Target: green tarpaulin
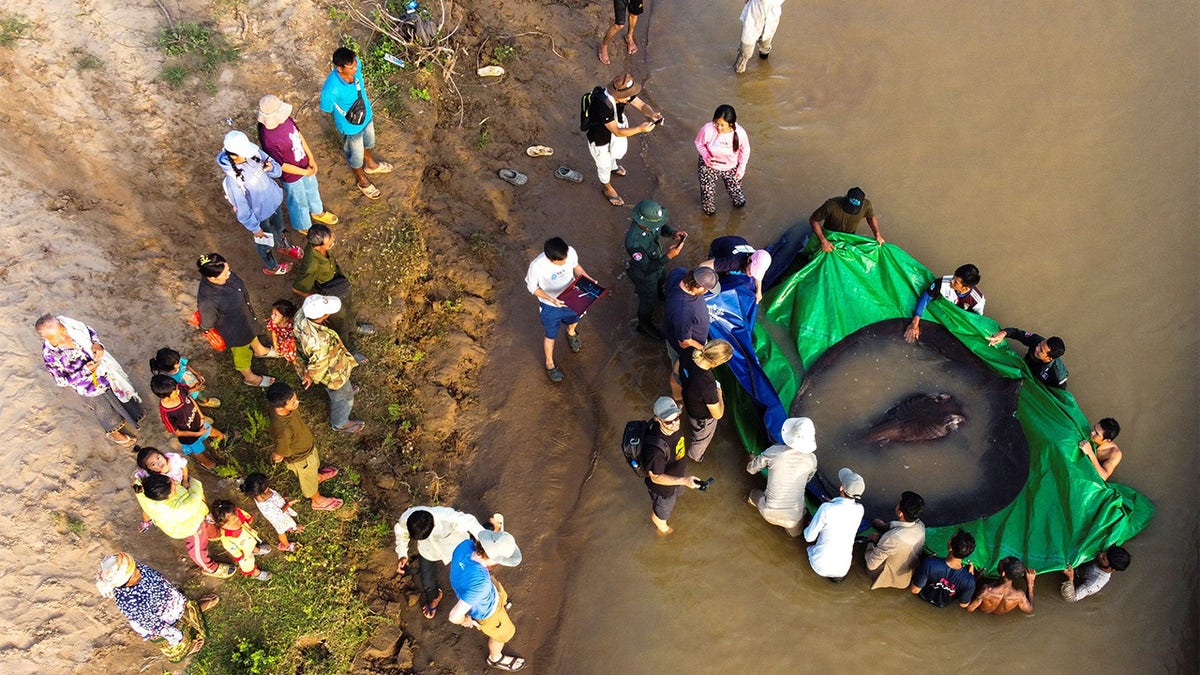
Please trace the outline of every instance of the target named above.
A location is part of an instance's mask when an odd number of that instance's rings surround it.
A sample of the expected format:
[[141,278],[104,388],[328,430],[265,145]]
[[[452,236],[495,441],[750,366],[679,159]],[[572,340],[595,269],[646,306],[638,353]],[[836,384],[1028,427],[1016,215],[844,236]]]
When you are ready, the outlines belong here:
[[[1001,328],[994,320],[958,309],[940,298],[928,306],[922,321],[942,324],[989,367],[1004,377],[1026,379],[1018,399],[1017,415],[1030,448],[1030,469],[1024,488],[1010,504],[991,516],[955,525],[928,529],[926,548],[933,553],[944,556],[949,538],[959,526],[973,534],[978,546],[970,561],[991,573],[1000,559],[1013,554],[1040,573],[1082,563],[1107,546],[1129,540],[1147,525],[1155,510],[1151,501],[1130,487],[1103,481],[1077,446],[1091,427],[1069,392],[1050,389],[1033,380],[1020,355],[1008,347],[989,348],[986,338]],[[882,320],[909,317],[918,295],[934,278],[934,274],[898,247],[857,236],[829,233],[836,249],[828,254],[820,252],[804,268],[784,278],[764,297],[764,308],[754,329],[754,347],[761,365],[786,409],[800,387],[805,370],[828,348],[860,328]],[[739,392],[731,400],[737,426],[748,449],[755,454],[769,445],[760,413],[740,388],[726,387]]]

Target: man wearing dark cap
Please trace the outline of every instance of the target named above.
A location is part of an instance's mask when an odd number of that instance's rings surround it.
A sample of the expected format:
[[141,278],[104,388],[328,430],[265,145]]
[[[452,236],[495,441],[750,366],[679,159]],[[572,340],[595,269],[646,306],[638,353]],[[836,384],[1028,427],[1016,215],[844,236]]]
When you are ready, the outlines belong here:
[[679,268],[673,270],[667,275],[664,323],[668,353],[672,366],[672,372],[669,383],[674,400],[682,400],[682,391],[679,373],[679,359],[683,356],[689,364],[693,362],[692,355],[693,351],[702,349],[707,341],[710,321],[705,295],[720,292],[718,273],[710,267],[701,266],[691,270]]
[[834,248],[825,236],[825,230],[850,234],[855,233],[860,223],[865,219],[879,244],[886,242],[879,232],[878,221],[874,214],[871,203],[859,187],[852,187],[844,197],[834,197],[829,199],[811,215],[809,220],[813,233],[819,240],[823,251],[830,252]]
[[686,444],[681,431],[681,409],[671,398],[663,396],[657,399],[653,406],[653,424],[643,440],[643,460],[647,473],[645,483],[652,501],[652,521],[659,535],[670,535],[674,530],[667,522],[674,508],[681,487],[695,489],[700,487],[701,482],[696,476],[687,474]]
[[[676,231],[667,224],[668,210],[652,200],[642,200],[632,210],[632,221],[625,237],[625,248],[628,256],[626,266],[638,300],[638,332],[658,341],[665,337],[653,323],[653,312],[664,291],[667,261],[678,256],[684,245],[687,233],[681,230]],[[672,237],[673,244],[664,252],[661,246],[660,237]]]
[[981,276],[977,267],[971,263],[958,266],[953,275],[944,276],[933,282],[919,296],[909,325],[904,332],[905,341],[915,343],[920,338],[920,322],[927,305],[939,296],[949,301],[961,309],[983,315],[986,298],[978,286]]
[[1037,334],[1012,327],[1008,327],[988,338],[989,345],[995,347],[1009,338],[1015,339],[1028,348],[1024,360],[1034,377],[1048,387],[1064,389],[1068,378],[1068,370],[1060,358],[1065,352],[1065,344],[1062,339],[1056,336],[1045,338]]
[[[614,79],[606,88],[597,87],[592,91],[591,102],[586,115],[589,151],[596,164],[598,177],[603,186],[605,196],[613,206],[624,206],[623,200],[610,183],[612,173],[623,177],[627,171],[619,165],[619,160],[624,157],[628,146],[627,137],[651,131],[663,119],[662,115],[654,111],[649,104],[638,98],[642,85],[636,82],[631,74],[627,73]],[[636,127],[630,127],[625,112],[626,105],[634,106],[649,120]]]

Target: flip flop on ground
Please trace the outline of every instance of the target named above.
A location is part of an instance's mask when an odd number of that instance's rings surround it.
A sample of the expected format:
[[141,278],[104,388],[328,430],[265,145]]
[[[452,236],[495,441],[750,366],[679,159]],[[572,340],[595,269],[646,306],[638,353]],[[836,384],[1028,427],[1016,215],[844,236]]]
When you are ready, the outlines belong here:
[[579,172],[564,166],[560,166],[555,172],[555,177],[572,182],[579,183],[583,182],[583,176]]
[[210,594],[203,597],[198,601],[201,612],[205,612],[214,607],[219,603],[219,597],[214,594]]
[[368,183],[365,187],[361,185],[357,186],[359,190],[363,195],[372,200],[376,200],[381,197],[381,193],[379,189],[372,184]]
[[394,168],[392,164],[388,162],[378,162],[374,168],[363,167],[364,173],[373,175],[376,174],[384,174],[391,173]]
[[422,614],[427,619],[435,618],[437,609],[444,595],[443,591],[439,589],[437,597],[422,606]]
[[536,145],[527,147],[526,154],[531,157],[537,157],[552,156],[554,152],[553,148],[542,145]]
[[493,661],[489,656],[486,660],[488,665],[497,669],[511,672],[518,671],[524,668],[526,664],[525,659],[509,655],[501,655],[500,659]]
[[329,500],[320,504],[314,503],[312,506],[313,510],[320,511],[333,511],[342,507],[344,503],[342,499],[334,498],[330,498]]
[[526,175],[509,168],[505,168],[498,171],[498,176],[503,180],[513,185],[518,186],[524,185],[528,179]]
[[501,66],[493,65],[489,65],[477,69],[477,75],[483,77],[498,77],[504,75],[505,71]]

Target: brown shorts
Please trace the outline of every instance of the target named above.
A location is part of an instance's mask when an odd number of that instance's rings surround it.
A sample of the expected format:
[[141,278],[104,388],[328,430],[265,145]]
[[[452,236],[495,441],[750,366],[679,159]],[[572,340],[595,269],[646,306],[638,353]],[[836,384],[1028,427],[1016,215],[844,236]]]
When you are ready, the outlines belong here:
[[508,600],[507,594],[500,582],[493,577],[493,582],[497,588],[498,594],[497,606],[493,613],[486,618],[477,621],[480,630],[488,637],[499,642],[506,643],[512,640],[515,634],[515,627],[504,607]]

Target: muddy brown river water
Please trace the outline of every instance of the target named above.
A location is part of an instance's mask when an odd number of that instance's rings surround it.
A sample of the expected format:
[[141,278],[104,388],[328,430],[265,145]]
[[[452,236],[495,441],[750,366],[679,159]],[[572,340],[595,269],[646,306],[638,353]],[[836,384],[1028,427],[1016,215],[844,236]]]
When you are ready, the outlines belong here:
[[[1071,607],[1058,597],[1059,572],[1038,577],[1035,616],[992,617],[927,606],[903,591],[870,591],[860,561],[845,584],[834,585],[810,572],[801,544],[764,522],[744,498],[763,479],[745,474],[746,454],[729,427],[722,430],[698,473],[718,479],[710,492],[682,495],[669,539],[654,536],[645,488],[617,459],[619,427],[665,387],[658,355],[648,346],[616,355],[611,377],[600,385],[599,460],[573,514],[555,533],[570,554],[562,619],[538,662],[540,672],[578,673],[1007,671],[1197,672],[1198,297],[1200,18],[1195,2],[788,2],[771,58],[735,78],[731,66],[738,39],[740,2],[650,1],[649,40],[634,60],[668,125],[630,151],[658,183],[653,195],[672,209],[672,221],[706,240],[733,232],[764,245],[829,197],[860,184],[873,202],[884,236],[942,274],[967,261],[981,267],[988,313],[1000,322],[1065,338],[1071,390],[1090,419],[1111,415],[1121,421],[1124,458],[1114,477],[1148,495],[1159,507],[1150,527],[1128,544],[1134,563],[1097,596]],[[734,105],[754,147],[745,185],[750,206],[732,214],[725,195],[718,195],[718,216],[700,222],[691,136],[721,102]]]

